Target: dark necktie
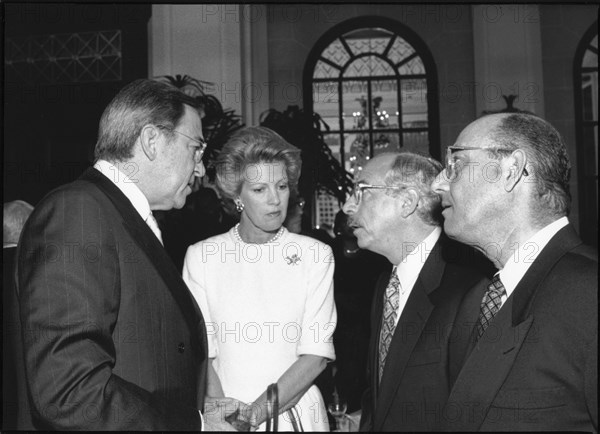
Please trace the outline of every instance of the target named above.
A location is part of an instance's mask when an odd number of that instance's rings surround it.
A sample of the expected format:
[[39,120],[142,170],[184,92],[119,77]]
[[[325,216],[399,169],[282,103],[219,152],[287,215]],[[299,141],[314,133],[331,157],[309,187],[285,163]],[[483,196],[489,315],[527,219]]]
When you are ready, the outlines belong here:
[[386,289],[384,301],[384,309],[383,314],[379,348],[379,381],[381,381],[386,358],[396,325],[396,319],[398,314],[398,310],[400,298],[400,283],[395,266],[392,271],[388,285]]
[[499,274],[496,274],[493,278],[491,284],[489,285],[481,303],[480,312],[477,325],[478,338],[482,336],[485,330],[489,325],[492,319],[498,312],[502,304],[501,297],[507,292],[499,278]]

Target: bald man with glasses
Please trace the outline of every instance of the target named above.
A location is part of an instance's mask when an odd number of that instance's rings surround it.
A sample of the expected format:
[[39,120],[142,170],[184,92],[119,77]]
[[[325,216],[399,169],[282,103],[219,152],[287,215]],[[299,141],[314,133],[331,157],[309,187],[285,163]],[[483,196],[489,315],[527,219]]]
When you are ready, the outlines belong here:
[[568,219],[570,204],[569,182],[571,169],[565,144],[557,130],[544,120],[534,115],[522,113],[487,115],[471,123],[461,132],[454,145],[448,148],[446,168],[431,186],[441,195],[445,230],[449,237],[474,247],[486,255],[498,270],[488,287],[474,289],[467,294],[457,316],[457,324],[473,324],[469,342],[453,341],[450,348],[467,348],[465,359],[454,383],[446,407],[443,429],[454,431],[598,431],[597,375],[598,371],[598,262],[596,249],[584,245]]
[[362,401],[361,431],[432,431],[443,419],[442,408],[450,391],[449,365],[455,361],[449,359],[448,349],[454,318],[463,295],[472,287],[486,280],[483,271],[469,264],[477,261],[476,253],[448,240],[442,233],[440,197],[431,190],[430,184],[442,169],[440,163],[430,158],[410,153],[386,153],[372,158],[357,176],[354,190],[343,207],[360,247],[382,255],[392,264],[392,271],[382,274],[377,284],[371,312],[371,332],[368,365],[368,386]]

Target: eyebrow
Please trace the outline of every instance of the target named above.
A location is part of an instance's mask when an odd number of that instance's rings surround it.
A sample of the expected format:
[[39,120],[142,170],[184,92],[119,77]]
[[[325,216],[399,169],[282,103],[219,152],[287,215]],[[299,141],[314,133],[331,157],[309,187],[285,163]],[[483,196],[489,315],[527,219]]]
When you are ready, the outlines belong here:
[[290,184],[287,178],[283,178],[279,180],[278,180],[262,182],[246,181],[249,185],[253,186],[262,185],[267,185],[271,183],[276,184],[282,183],[282,182]]

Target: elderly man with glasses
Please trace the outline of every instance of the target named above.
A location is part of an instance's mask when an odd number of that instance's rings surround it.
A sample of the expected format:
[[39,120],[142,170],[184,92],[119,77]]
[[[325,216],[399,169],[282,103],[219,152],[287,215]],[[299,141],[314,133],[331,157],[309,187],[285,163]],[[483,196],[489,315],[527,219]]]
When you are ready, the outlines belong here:
[[353,193],[343,207],[360,247],[382,255],[393,265],[391,272],[384,273],[378,281],[372,308],[370,351],[368,363],[369,384],[362,403],[361,431],[425,431],[435,429],[443,417],[442,408],[448,396],[450,365],[463,357],[451,359],[448,350],[454,317],[463,295],[473,286],[485,281],[483,272],[466,262],[477,262],[476,253],[450,241],[442,234],[440,197],[431,190],[431,183],[442,168],[439,162],[413,153],[388,153],[379,155],[370,160],[358,175]]
[[487,288],[475,288],[466,296],[457,316],[457,324],[473,324],[469,342],[454,339],[451,345],[467,349],[462,368],[457,375],[445,410],[444,429],[455,431],[598,431],[597,373],[598,325],[598,263],[596,250],[583,245],[567,217],[570,205],[569,183],[570,165],[565,145],[560,135],[549,123],[531,114],[514,113],[485,116],[468,125],[460,134],[454,146],[448,148],[446,168],[431,186],[442,196],[444,228],[447,235],[483,252],[499,270]]

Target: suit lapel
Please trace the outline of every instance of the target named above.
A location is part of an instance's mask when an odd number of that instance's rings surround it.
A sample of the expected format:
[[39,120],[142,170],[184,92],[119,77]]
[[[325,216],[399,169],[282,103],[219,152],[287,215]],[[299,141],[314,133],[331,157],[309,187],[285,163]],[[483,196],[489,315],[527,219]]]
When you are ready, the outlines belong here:
[[452,335],[452,342],[449,346],[449,366],[448,370],[449,376],[449,386],[451,389],[466,359],[474,347],[475,343],[473,333],[474,327],[478,318],[481,302],[489,282],[487,278],[466,294],[462,302],[454,323],[454,327]]
[[[568,225],[557,233],[540,253],[483,335],[475,345],[473,351],[468,356],[449,397],[448,406],[460,409],[464,417],[458,422],[452,424],[452,430],[469,431],[478,430],[485,419],[490,406],[512,368],[517,355],[531,328],[535,317],[529,312],[540,285],[555,263],[566,253],[581,243],[572,226]],[[472,406],[477,405],[475,410],[465,415],[468,406]],[[472,291],[477,292],[481,301],[482,292]]]
[[383,302],[385,291],[391,275],[388,271],[381,274],[376,285],[375,298],[371,315],[372,320],[371,325],[370,352],[370,380],[372,387],[371,399],[372,417],[374,417],[379,391],[378,366],[379,360],[379,338],[381,333],[383,310]]
[[[81,175],[80,179],[94,183],[112,202],[123,220],[123,225],[130,234],[140,249],[149,259],[176,301],[193,335],[206,336],[205,325],[199,309],[193,297],[181,277],[175,266],[163,247],[156,237],[127,198],[116,185],[94,168],[90,168]],[[203,347],[202,351],[207,355],[207,350]]]
[[437,242],[422,269],[404,308],[393,336],[387,358],[380,387],[377,395],[376,410],[374,421],[374,430],[379,431],[387,413],[390,409],[393,399],[401,382],[408,362],[434,307],[430,297],[435,290],[439,287],[445,264],[441,254],[441,243]]
[[521,322],[529,310],[534,299],[538,288],[557,261],[569,251],[582,244],[573,227],[569,224],[560,230],[556,234],[544,248],[530,267],[517,286],[514,291],[513,318],[513,325]]
[[497,315],[484,334],[479,340],[468,357],[453,387],[448,400],[448,408],[457,411],[462,417],[458,421],[453,421],[452,430],[461,431],[471,431],[478,430],[486,416],[490,406],[508,374],[527,335],[533,322],[533,316],[529,317],[516,326],[512,326],[512,306],[513,300],[510,296],[504,307]]
[[374,431],[382,430],[380,424],[384,420],[403,377],[409,359],[434,306],[429,300],[420,278],[415,285],[407,302],[394,333],[386,360],[377,400]]

